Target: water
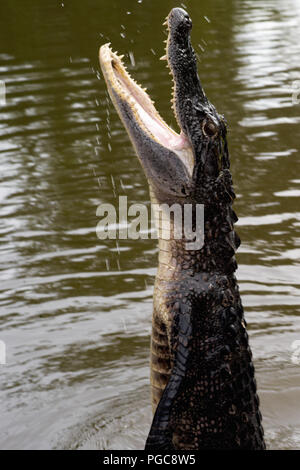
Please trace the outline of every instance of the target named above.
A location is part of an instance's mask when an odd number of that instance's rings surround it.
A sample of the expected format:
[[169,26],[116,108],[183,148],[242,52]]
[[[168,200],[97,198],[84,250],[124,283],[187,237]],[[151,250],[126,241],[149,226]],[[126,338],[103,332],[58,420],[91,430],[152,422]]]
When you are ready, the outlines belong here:
[[[142,449],[150,425],[149,356],[153,284],[157,260],[156,240],[98,240],[95,232],[97,207],[101,202],[115,203],[119,195],[127,195],[129,204],[140,202],[149,204],[147,184],[124,130],[108,98],[98,64],[98,46],[111,40],[115,50],[124,53],[129,70],[149,91],[166,120],[175,126],[170,107],[170,78],[163,62],[157,60],[163,53],[164,29],[161,25],[172,6],[180,6],[180,2],[143,2],[132,0],[43,2],[12,0],[0,3],[0,79],[6,83],[6,105],[0,107],[0,169],[1,265],[0,278],[1,340],[6,342],[7,364],[2,366],[0,447],[5,448],[61,448]],[[238,254],[238,275],[255,362],[268,448],[295,449],[300,447],[300,367],[292,342],[300,340],[299,239],[300,214],[299,139],[300,105],[292,102],[293,82],[300,80],[299,59],[300,4],[298,0],[210,1],[195,2],[186,0],[185,4],[194,20],[193,42],[199,57],[199,72],[208,97],[226,117],[230,125],[230,145],[233,177],[237,194],[235,208],[240,218],[238,230],[243,242]]]

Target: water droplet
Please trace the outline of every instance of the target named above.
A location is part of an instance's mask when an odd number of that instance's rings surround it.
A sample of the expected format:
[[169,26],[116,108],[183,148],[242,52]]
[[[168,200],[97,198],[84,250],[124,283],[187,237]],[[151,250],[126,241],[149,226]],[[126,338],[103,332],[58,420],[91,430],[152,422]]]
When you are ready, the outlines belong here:
[[113,188],[115,189],[116,185],[115,187],[115,183],[113,175],[111,175],[111,179]]
[[206,16],[204,16],[204,19],[209,23],[211,23],[211,20]]
[[131,63],[132,66],[135,67],[135,59],[132,51],[129,51],[129,55]]
[[126,37],[125,33],[122,33],[121,31],[120,35],[123,39],[124,38]]
[[113,175],[111,175],[111,179],[113,190],[114,197],[116,197],[116,187]]
[[122,180],[121,179],[120,177],[120,184],[123,191],[124,192],[125,192],[125,188]]

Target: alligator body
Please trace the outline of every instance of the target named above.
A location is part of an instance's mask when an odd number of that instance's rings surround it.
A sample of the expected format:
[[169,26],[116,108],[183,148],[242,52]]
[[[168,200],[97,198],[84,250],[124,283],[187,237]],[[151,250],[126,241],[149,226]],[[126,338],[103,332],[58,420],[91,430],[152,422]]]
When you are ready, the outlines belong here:
[[234,273],[237,267],[235,253],[241,241],[233,228],[237,218],[232,206],[235,197],[229,167],[229,158],[226,136],[226,122],[206,97],[198,76],[195,54],[190,41],[191,20],[186,12],[180,8],[174,8],[167,17],[168,37],[165,57],[174,79],[173,108],[181,131],[178,135],[163,121],[146,92],[132,80],[122,63],[121,58],[106,45],[100,48],[100,62],[111,98],[127,130],[148,180],[152,202],[170,205],[177,204],[183,208],[188,203],[193,209],[193,230],[195,226],[195,207],[200,204],[204,206],[204,246],[191,249],[190,239],[184,234],[181,238],[175,237],[174,219],[170,237],[164,237],[164,218],[160,219],[159,234],[159,265],[155,284],[153,322],[151,345],[151,381],[154,418],[146,444],[146,450],[199,449],[265,449],[252,357],[238,286]]

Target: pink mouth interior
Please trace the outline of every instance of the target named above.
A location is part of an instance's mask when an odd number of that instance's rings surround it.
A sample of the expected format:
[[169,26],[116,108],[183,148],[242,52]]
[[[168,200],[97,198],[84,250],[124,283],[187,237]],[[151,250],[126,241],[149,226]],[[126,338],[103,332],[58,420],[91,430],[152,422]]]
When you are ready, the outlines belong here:
[[188,146],[188,142],[187,138],[183,132],[179,134],[169,128],[165,122],[155,115],[156,113],[150,100],[146,95],[135,92],[136,83],[131,88],[127,82],[115,68],[114,70],[116,77],[128,93],[134,98],[137,111],[144,125],[160,144],[171,150],[180,150]]

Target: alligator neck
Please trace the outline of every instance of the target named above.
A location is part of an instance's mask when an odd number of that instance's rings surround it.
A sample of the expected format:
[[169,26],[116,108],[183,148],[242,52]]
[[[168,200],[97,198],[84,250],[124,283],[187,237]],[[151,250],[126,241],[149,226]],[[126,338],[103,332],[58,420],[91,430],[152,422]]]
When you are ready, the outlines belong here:
[[[217,217],[204,221],[204,241],[203,246],[199,249],[188,249],[189,243],[185,238],[177,239],[174,238],[174,226],[171,227],[169,240],[162,236],[163,230],[158,229],[159,235],[159,270],[164,272],[170,279],[180,273],[193,276],[197,273],[231,274],[236,270],[237,266],[235,258],[235,253],[240,243],[239,237],[233,227],[233,222],[237,219],[234,212],[230,206],[224,208],[222,213]],[[201,238],[201,232],[196,235],[197,240]]]
[[159,241],[159,268],[168,272],[168,278],[180,272],[192,275],[200,272],[230,275],[237,269],[235,253],[240,244],[240,239],[234,228],[234,224],[238,219],[232,207],[235,196],[232,185],[232,180],[229,170],[225,170],[220,173],[218,180],[212,184],[203,181],[203,186],[206,186],[207,201],[202,201],[201,204],[204,209],[202,213],[203,221],[199,227],[195,221],[195,214],[197,210],[195,203],[191,204],[193,213],[192,230],[196,240],[204,240],[197,249],[191,249],[191,241],[184,238],[185,217],[189,214],[185,212],[185,206],[190,204],[189,198],[185,198],[184,203],[179,200],[176,204],[181,212],[181,222],[180,239],[176,234],[174,227],[174,212],[169,212],[172,206],[163,211],[157,201],[153,190],[150,185],[150,194]]

